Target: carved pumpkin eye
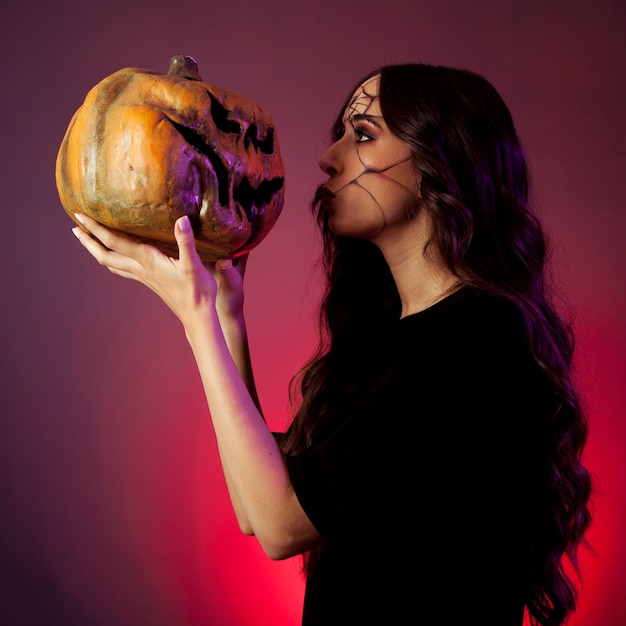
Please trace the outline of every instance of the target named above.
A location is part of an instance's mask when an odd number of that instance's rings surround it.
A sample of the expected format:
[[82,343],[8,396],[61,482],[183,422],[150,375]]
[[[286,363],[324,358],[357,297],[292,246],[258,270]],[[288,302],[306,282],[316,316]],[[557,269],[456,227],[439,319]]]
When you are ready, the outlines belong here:
[[241,132],[241,125],[235,121],[234,121],[229,118],[230,112],[214,98],[210,91],[206,91],[211,101],[211,116],[214,121],[217,128],[224,133],[232,133],[238,136]]
[[171,58],[168,74],[135,68],[124,68],[106,78],[92,88],[70,122],[60,147],[56,165],[56,183],[62,205],[73,220],[76,212],[86,213],[101,223],[138,240],[149,242],[175,257],[177,252],[172,226],[178,217],[188,214],[194,227],[198,252],[204,261],[237,256],[249,251],[267,235],[281,212],[284,200],[284,171],[279,144],[271,116],[248,98],[236,92],[204,83],[197,72],[197,64],[189,57],[179,55]]

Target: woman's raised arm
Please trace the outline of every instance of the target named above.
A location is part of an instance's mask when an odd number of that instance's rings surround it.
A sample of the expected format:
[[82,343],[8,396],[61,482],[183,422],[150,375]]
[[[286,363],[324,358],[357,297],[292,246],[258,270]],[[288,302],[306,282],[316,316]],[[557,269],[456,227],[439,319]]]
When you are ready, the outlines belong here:
[[156,293],[181,321],[198,367],[210,412],[224,472],[234,508],[243,531],[255,535],[268,556],[275,559],[286,558],[307,550],[320,541],[319,535],[300,507],[287,472],[284,458],[259,409],[251,370],[243,312],[242,277],[245,259],[239,269],[229,261],[219,261],[210,270],[203,265],[196,252],[194,236],[187,216],[180,218],[175,225],[175,235],[179,249],[179,259],[169,258],[152,246],[138,243],[117,235],[86,216],[76,216],[90,234],[77,227],[74,232],[82,244],[99,263],[117,275],[140,282]]

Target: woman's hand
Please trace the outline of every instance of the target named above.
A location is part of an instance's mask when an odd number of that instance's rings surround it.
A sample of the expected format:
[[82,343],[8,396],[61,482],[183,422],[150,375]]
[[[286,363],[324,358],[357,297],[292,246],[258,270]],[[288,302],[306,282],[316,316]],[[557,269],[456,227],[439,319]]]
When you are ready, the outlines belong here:
[[77,219],[92,236],[77,227],[72,230],[81,243],[100,264],[106,267],[114,274],[140,282],[157,294],[185,326],[191,314],[207,307],[215,307],[220,318],[238,318],[242,315],[243,301],[243,290],[242,283],[246,257],[234,261],[223,259],[205,267],[197,254],[194,237],[188,217],[184,216],[176,220],[174,232],[179,251],[179,259],[170,258],[151,245],[136,242],[117,234],[85,215],[76,215]]
[[243,313],[244,294],[243,289],[243,279],[245,272],[248,254],[246,254],[235,259],[220,259],[214,264],[210,264],[206,266],[211,273],[217,285],[217,292],[215,305],[221,322],[223,323],[229,319],[235,319],[240,320]]

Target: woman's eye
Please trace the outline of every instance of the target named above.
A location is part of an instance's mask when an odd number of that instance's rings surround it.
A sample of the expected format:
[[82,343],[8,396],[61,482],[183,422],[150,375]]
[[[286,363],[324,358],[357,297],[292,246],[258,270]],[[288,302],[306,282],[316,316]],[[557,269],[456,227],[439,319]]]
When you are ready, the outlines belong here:
[[370,141],[373,139],[371,135],[369,135],[366,131],[361,128],[355,128],[354,131],[355,137],[355,141],[358,143]]

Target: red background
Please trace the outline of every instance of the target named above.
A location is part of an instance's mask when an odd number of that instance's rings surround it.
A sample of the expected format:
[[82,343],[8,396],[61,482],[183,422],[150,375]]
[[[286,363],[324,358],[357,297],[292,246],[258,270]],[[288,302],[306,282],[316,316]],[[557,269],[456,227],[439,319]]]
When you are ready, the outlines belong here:
[[623,190],[626,173],[625,3],[618,1],[495,0],[491,2],[394,0],[339,2],[162,0],[5,3],[0,19],[2,60],[0,170],[3,224],[0,233],[2,368],[0,384],[0,621],[4,626],[297,626],[303,591],[296,560],[278,563],[267,560],[253,539],[240,536],[228,502],[195,365],[177,320],[153,294],[100,268],[76,242],[56,194],[54,160],[69,119],[91,86],[121,67],[134,66],[166,72],[170,56],[181,53],[196,57],[204,80],[248,95],[273,114],[287,171],[286,204],[278,224],[248,261],[246,306],[260,395],[272,427],[283,428],[287,418],[287,382],[313,346],[314,308],[319,292],[314,262],[318,248],[307,206],[321,174],[317,167],[331,121],[347,89],[365,72],[385,62],[420,61],[472,68],[491,80],[511,107],[534,171],[535,192],[547,228],[555,243],[555,273],[575,309],[579,342],[578,365],[592,425],[586,460],[597,481],[595,521],[589,537],[597,554],[583,553],[584,590],[573,626],[626,626],[626,423],[624,416],[626,353]]

